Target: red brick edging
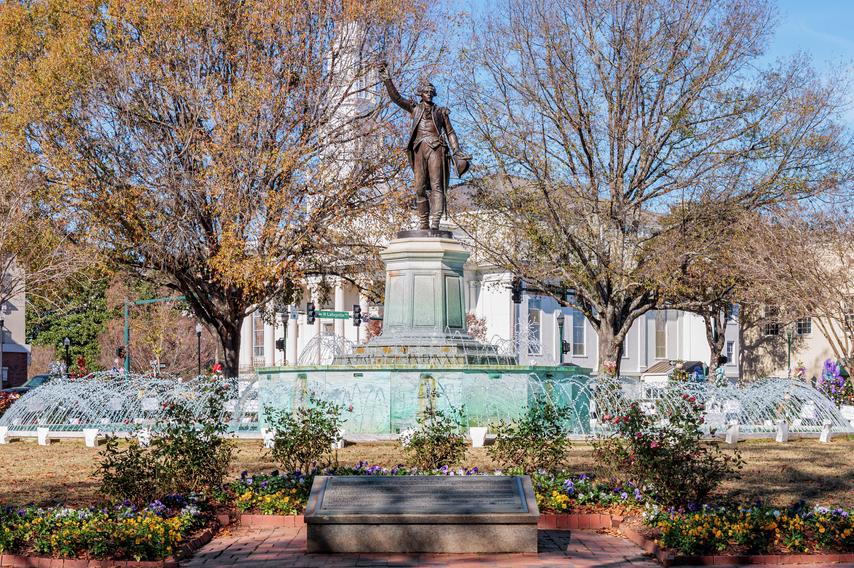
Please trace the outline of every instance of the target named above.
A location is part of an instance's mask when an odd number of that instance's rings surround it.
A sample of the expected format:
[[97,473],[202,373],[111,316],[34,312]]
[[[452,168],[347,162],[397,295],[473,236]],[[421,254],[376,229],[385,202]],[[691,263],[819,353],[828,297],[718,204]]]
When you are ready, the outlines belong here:
[[829,564],[849,562],[854,562],[854,553],[838,554],[777,554],[755,555],[697,555],[693,556],[681,555],[676,555],[665,549],[660,548],[657,543],[647,538],[642,534],[628,527],[620,527],[620,532],[646,552],[654,557],[664,566],[696,566],[745,564],[750,565],[768,565]]
[[201,531],[191,540],[182,544],[176,556],[160,560],[146,561],[91,559],[72,559],[4,554],[0,555],[0,567],[29,568],[178,568],[178,559],[189,556],[194,552],[212,540],[216,530],[210,527]]

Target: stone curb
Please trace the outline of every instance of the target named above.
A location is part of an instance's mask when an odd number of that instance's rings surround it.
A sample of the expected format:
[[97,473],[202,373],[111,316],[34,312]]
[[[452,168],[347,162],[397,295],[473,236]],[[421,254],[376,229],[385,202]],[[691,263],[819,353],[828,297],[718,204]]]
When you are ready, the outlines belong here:
[[252,514],[241,514],[239,518],[240,524],[245,527],[257,529],[286,527],[289,528],[301,527],[305,524],[303,515],[274,515]]
[[743,555],[697,555],[691,556],[677,555],[660,548],[658,544],[633,529],[627,527],[623,527],[619,530],[630,540],[639,546],[646,552],[652,555],[664,566],[700,566],[723,565],[791,565],[807,564],[814,565],[854,562],[854,553],[834,554],[803,554],[799,553],[789,554]]
[[188,542],[182,544],[177,554],[173,557],[168,557],[162,560],[144,561],[97,559],[72,559],[4,554],[0,555],[0,567],[25,568],[178,568],[178,560],[189,556],[211,541],[216,532],[215,527],[209,527],[204,529]]

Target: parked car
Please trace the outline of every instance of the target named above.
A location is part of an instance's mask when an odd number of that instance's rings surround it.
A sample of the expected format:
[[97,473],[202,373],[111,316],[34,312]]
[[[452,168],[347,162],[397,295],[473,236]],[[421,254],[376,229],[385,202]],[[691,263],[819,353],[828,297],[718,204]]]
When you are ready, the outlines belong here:
[[45,374],[41,375],[37,375],[32,377],[24,384],[20,386],[3,389],[0,392],[7,393],[18,394],[22,395],[37,387],[41,386],[51,380],[52,375]]

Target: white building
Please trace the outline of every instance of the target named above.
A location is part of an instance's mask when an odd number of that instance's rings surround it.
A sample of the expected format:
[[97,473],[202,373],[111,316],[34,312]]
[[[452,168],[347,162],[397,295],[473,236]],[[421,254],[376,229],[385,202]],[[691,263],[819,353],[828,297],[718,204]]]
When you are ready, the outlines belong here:
[[[13,290],[11,298],[0,306],[0,321],[2,321],[2,333],[0,333],[0,349],[2,349],[2,364],[0,370],[3,387],[18,386],[26,382],[30,357],[30,346],[26,342],[26,313],[25,290],[24,282],[13,265],[11,272],[3,275],[7,281],[6,289]],[[14,285],[7,283],[14,278],[16,282]]]

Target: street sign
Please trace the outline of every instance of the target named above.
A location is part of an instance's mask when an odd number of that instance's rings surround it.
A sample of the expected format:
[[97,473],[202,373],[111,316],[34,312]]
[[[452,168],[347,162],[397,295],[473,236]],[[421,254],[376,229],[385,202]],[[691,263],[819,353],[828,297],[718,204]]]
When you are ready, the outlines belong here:
[[347,311],[320,310],[319,310],[316,310],[316,318],[327,319],[348,319],[352,316],[351,312]]

